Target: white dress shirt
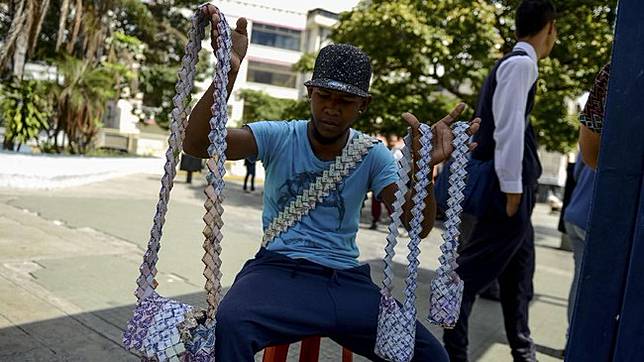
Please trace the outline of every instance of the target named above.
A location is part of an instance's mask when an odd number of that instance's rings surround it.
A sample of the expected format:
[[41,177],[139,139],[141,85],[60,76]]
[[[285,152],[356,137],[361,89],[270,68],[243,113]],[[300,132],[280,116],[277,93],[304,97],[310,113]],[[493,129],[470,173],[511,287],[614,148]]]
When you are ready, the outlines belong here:
[[493,96],[492,107],[495,125],[495,130],[493,136],[496,144],[494,157],[496,173],[499,179],[501,191],[505,193],[522,193],[522,166],[524,147],[524,138],[527,121],[525,115],[528,96],[531,88],[538,78],[538,59],[535,49],[528,42],[519,42],[514,46],[514,51],[521,50],[527,53],[527,56],[520,55],[511,57],[502,63],[497,70],[496,77],[497,85]]

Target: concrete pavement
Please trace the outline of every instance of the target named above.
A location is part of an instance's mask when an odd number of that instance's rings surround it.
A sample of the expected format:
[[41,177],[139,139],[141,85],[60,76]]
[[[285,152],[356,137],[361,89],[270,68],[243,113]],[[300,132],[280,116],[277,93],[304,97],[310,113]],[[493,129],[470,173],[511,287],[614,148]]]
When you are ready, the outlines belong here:
[[[120,347],[122,329],[130,316],[134,300],[132,293],[139,263],[147,241],[159,186],[158,176],[137,174],[81,186],[55,190],[27,190],[0,188],[0,361],[90,360],[95,361],[137,360]],[[198,176],[192,186],[178,181],[174,189],[161,248],[159,284],[162,294],[199,304],[203,302],[201,257],[203,198],[203,182]],[[537,235],[537,266],[535,278],[536,297],[531,306],[531,329],[539,350],[539,361],[555,361],[564,344],[567,298],[572,272],[572,255],[557,249],[559,238],[556,228],[557,216],[549,215],[544,205],[538,205],[534,218]],[[239,185],[231,181],[227,190],[223,251],[223,286],[228,288],[241,265],[257,251],[261,235],[261,197],[259,192],[248,194],[241,192]],[[505,340],[500,304],[480,299],[476,304],[471,323],[471,358],[478,361],[510,361],[509,349]],[[368,208],[364,208],[364,226],[358,236],[363,261],[371,264],[374,278],[381,279],[385,229],[368,230]],[[418,294],[419,317],[423,318],[427,311],[428,287],[437,262],[440,233],[436,229],[422,245],[420,283]],[[339,361],[340,348],[329,341],[323,341],[321,361]],[[397,261],[398,291],[402,290],[405,250],[404,242],[398,249]],[[432,327],[432,331],[440,338],[440,330]],[[294,352],[289,360],[296,360]]]

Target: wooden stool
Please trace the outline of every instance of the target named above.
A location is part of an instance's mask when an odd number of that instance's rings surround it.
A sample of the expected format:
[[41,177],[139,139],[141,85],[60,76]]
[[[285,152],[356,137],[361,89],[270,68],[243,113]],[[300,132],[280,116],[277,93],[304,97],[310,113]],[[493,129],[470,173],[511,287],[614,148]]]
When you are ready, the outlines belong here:
[[[302,339],[300,353],[299,362],[318,362],[321,337],[317,336],[309,337]],[[264,351],[263,362],[285,362],[288,354],[289,344],[280,345],[267,347]],[[342,362],[352,362],[352,352],[344,347],[342,353]]]

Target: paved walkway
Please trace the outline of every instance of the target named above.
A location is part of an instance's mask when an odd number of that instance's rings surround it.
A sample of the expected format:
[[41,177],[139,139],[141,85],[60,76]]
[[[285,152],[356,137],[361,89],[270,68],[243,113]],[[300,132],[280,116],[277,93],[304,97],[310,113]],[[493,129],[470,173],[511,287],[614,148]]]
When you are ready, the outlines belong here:
[[[138,267],[146,243],[159,187],[158,176],[137,174],[82,186],[53,190],[24,190],[0,187],[0,361],[36,361],[67,360],[100,361],[137,360],[120,347],[122,329],[131,313],[134,298],[132,294]],[[558,216],[549,215],[545,206],[538,205],[534,218],[537,235],[537,266],[535,278],[536,297],[531,306],[531,328],[540,352],[539,361],[556,361],[564,344],[567,298],[572,272],[572,255],[557,249],[560,234],[554,229]],[[202,304],[201,219],[203,207],[202,180],[197,177],[194,185],[179,182],[175,185],[161,251],[159,283],[161,294]],[[232,182],[227,189],[223,251],[223,285],[227,288],[244,261],[253,255],[258,248],[260,237],[261,193],[245,194]],[[511,360],[503,329],[501,309],[498,303],[482,300],[476,303],[471,322],[471,360],[497,362]],[[365,208],[364,222],[358,236],[362,262],[371,263],[374,278],[381,279],[385,230],[368,230],[368,209]],[[418,304],[421,317],[427,309],[429,282],[437,265],[439,233],[436,229],[422,245],[420,283]],[[340,347],[324,340],[321,361],[339,361]],[[405,250],[402,244],[398,251],[396,272],[399,277],[397,291],[401,290]],[[440,338],[440,330],[432,327],[432,331]],[[297,360],[292,352],[289,360]]]

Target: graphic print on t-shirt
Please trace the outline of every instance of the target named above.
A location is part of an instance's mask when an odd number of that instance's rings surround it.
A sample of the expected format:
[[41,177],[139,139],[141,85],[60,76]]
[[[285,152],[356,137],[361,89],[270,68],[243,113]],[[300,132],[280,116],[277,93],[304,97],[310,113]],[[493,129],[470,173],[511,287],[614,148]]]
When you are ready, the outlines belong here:
[[[322,174],[322,172],[304,172],[300,173],[297,173],[294,177],[289,179],[279,187],[279,196],[277,203],[280,210],[284,210],[288,204],[294,200],[298,195],[302,194],[304,190]],[[344,187],[344,181],[339,184],[337,188],[326,197],[322,202],[318,202],[317,207],[336,208],[339,215],[335,227],[335,231],[339,231],[341,229],[346,210],[345,209],[345,202],[342,196],[342,191]]]

